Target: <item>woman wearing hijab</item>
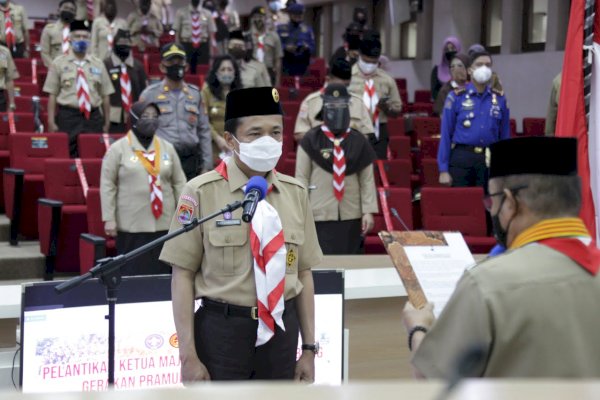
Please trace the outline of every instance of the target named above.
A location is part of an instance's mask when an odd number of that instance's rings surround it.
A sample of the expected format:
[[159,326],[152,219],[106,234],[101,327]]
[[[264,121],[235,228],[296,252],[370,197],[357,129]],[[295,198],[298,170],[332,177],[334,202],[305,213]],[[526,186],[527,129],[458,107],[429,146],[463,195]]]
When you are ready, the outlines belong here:
[[461,44],[458,38],[452,36],[445,38],[440,62],[433,68],[431,75],[431,91],[433,102],[437,99],[438,94],[443,85],[451,80],[450,69],[450,63],[454,56],[461,51]]
[[[109,236],[116,237],[116,246],[119,254],[123,254],[139,247],[167,233],[181,192],[186,180],[180,161],[174,148],[170,143],[155,136],[158,125],[159,108],[154,102],[136,102],[129,113],[132,128],[125,136],[111,145],[102,163],[100,191],[101,195],[102,219],[105,224],[105,233]],[[123,275],[141,275],[170,273],[170,267],[157,260],[163,246],[159,246],[153,250],[125,265],[122,271]]]
[[447,96],[450,91],[464,86],[469,79],[468,72],[468,68],[470,64],[470,57],[461,53],[455,55],[450,62],[451,80],[442,86],[434,103],[433,108],[434,114],[441,115]]

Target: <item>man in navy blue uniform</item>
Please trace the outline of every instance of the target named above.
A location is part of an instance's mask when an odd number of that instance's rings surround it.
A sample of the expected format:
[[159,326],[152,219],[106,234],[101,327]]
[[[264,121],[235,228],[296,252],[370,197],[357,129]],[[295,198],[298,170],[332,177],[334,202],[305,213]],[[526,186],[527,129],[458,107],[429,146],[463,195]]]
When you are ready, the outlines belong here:
[[492,60],[490,54],[486,52],[479,52],[472,55],[469,70],[472,81],[463,88],[459,88],[449,93],[445,103],[442,116],[441,139],[438,154],[439,182],[444,185],[459,187],[472,186],[484,186],[486,179],[486,153],[489,146],[497,141],[509,138],[510,134],[509,125],[509,111],[504,93],[489,86],[492,73]]
[[315,50],[315,43],[313,31],[311,27],[303,23],[304,11],[304,6],[300,4],[290,4],[287,9],[291,21],[287,24],[279,25],[277,29],[283,47],[284,55],[282,64],[283,74],[290,76],[301,76],[305,74],[310,62],[311,55]]

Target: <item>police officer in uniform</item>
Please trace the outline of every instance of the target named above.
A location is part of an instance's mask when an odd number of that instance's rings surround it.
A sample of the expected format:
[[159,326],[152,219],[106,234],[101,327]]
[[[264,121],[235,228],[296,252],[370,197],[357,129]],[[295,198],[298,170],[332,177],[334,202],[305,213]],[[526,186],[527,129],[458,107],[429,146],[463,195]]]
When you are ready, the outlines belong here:
[[[49,69],[43,90],[49,94],[48,109],[48,132],[65,132],[69,134],[70,142],[70,152],[73,157],[77,156],[77,137],[79,133],[86,132],[96,133],[109,131],[110,121],[110,105],[109,96],[114,93],[114,89],[102,60],[92,55],[87,53],[90,40],[89,24],[85,21],[75,20],[70,24],[70,32],[71,48],[68,54],[57,57]],[[98,107],[102,106],[102,113]]]
[[450,379],[456,376],[458,358],[474,360],[475,353],[480,361],[470,363],[469,377],[500,378],[598,378],[600,374],[600,348],[597,344],[600,319],[597,306],[600,301],[600,253],[579,215],[581,207],[581,181],[577,174],[577,141],[573,138],[524,137],[500,141],[490,145],[489,195],[484,200],[494,222],[494,230],[497,240],[508,249],[506,253],[487,259],[464,273],[438,319],[434,318],[431,304],[417,310],[407,302],[404,315],[416,375],[434,379]]
[[239,30],[230,32],[228,46],[228,52],[234,59],[238,65],[242,83],[242,87],[246,88],[272,86],[269,74],[264,64],[257,61],[253,58],[252,41],[248,38],[244,37],[243,33]]
[[[42,61],[47,68],[49,68],[55,58],[62,54],[64,45],[67,52],[70,47],[68,40],[69,25],[75,18],[76,9],[75,0],[61,0],[59,4],[59,14],[60,20],[55,22],[51,22],[45,25],[42,31],[40,40]],[[63,35],[67,34],[66,41],[65,43]]]
[[[200,7],[200,0],[191,0],[191,4],[187,7],[177,10],[174,21],[173,28],[176,32],[176,41],[182,45],[186,52],[191,73],[195,74],[197,64],[208,64],[211,55],[210,44],[212,36],[216,31],[216,27],[213,20],[211,12],[204,8]],[[193,21],[197,15],[199,25],[198,30],[199,39],[199,44],[194,44],[194,26]]]
[[125,111],[125,106],[121,84],[123,73],[123,65],[125,69],[127,80],[130,84],[129,88],[130,100],[129,107],[138,100],[140,95],[147,85],[147,79],[143,64],[139,61],[133,58],[131,53],[132,43],[129,31],[123,30],[119,30],[115,36],[114,40],[115,44],[112,54],[103,61],[113,84],[115,92],[110,97],[111,108],[110,117],[111,125],[110,132],[127,132],[128,112]]
[[[321,89],[312,93],[303,100],[296,121],[294,131],[294,138],[298,143],[306,132],[315,127],[320,126],[323,122],[322,118],[323,96],[325,89]],[[349,102],[350,118],[351,118],[350,127],[362,133],[368,137],[373,133],[373,125],[369,114],[361,98],[354,94],[350,94]],[[351,66],[345,59],[341,58],[333,60],[329,67],[329,72],[326,79],[326,86],[333,84],[341,84],[347,87],[350,83],[351,77]]]
[[159,118],[160,123],[157,135],[173,144],[180,158],[185,173],[188,180],[211,169],[213,165],[211,136],[209,122],[204,110],[199,88],[183,81],[186,68],[186,54],[182,47],[174,43],[164,45],[161,51],[162,59],[160,69],[166,76],[162,81],[147,87],[140,96],[140,100],[154,102],[159,106],[161,114]]
[[[11,53],[14,58],[29,58],[30,41],[28,27],[28,17],[25,9],[23,6],[15,4],[9,0],[0,1],[0,44],[8,47]],[[13,39],[12,43],[8,43],[6,25],[6,13],[8,13],[12,22],[13,28]]]
[[492,88],[489,84],[492,74],[492,59],[488,52],[473,53],[469,70],[472,80],[465,87],[456,89],[448,94],[442,116],[441,137],[440,146],[438,152],[438,166],[440,173],[439,182],[444,185],[449,185],[458,187],[471,186],[484,186],[487,168],[485,163],[486,155],[486,149],[493,143],[510,137],[509,112],[505,96],[502,91]]
[[301,76],[305,74],[310,63],[310,58],[315,50],[315,41],[313,31],[311,27],[303,23],[304,11],[304,6],[300,4],[291,4],[287,9],[290,16],[290,23],[283,25],[279,25],[277,29],[284,51],[282,68],[284,74],[290,76]]
[[[191,180],[184,187],[170,231],[178,229],[195,217],[200,218],[244,197],[244,187],[252,176],[264,176],[270,188],[265,199],[258,203],[258,208],[251,225],[241,222],[242,209],[226,214],[164,244],[160,259],[173,266],[172,295],[175,323],[178,337],[183,381],[263,379],[293,379],[309,382],[314,381],[314,358],[318,348],[314,335],[314,293],[311,267],[320,263],[322,256],[318,243],[306,188],[295,179],[273,170],[282,152],[283,128],[282,110],[277,90],[270,87],[234,90],[226,98],[225,136],[235,155],[223,162],[215,170]],[[268,289],[255,283],[265,278],[255,264],[258,253],[252,249],[250,236],[251,228],[258,243],[271,240],[269,231],[281,238],[273,244],[273,255],[268,262],[267,275],[284,287],[282,293],[272,294],[272,300],[285,308],[263,307],[258,299],[265,299]],[[302,354],[296,362],[298,331],[302,333]],[[194,302],[202,298],[202,305],[194,315]],[[272,328],[265,328],[264,320],[273,322]],[[259,223],[263,230],[256,230]]]
[[266,29],[266,11],[264,7],[257,6],[251,11],[250,18],[250,29],[249,33],[252,41],[254,52],[253,58],[260,62],[264,63],[269,73],[273,86],[279,86],[281,78],[281,60],[283,53],[281,42],[279,37],[275,31]]
[[140,52],[144,52],[147,47],[159,47],[159,39],[163,31],[162,24],[159,18],[151,12],[151,0],[139,0],[139,8],[129,14],[127,21],[131,34],[131,36],[134,46],[138,48]]
[[[350,97],[345,85],[337,83],[329,83],[322,97],[323,111],[322,109],[323,122],[306,133],[299,144],[296,163],[296,178],[306,186],[313,188],[310,193],[310,201],[316,223],[320,246],[325,254],[358,254],[361,244],[361,237],[367,234],[373,227],[373,214],[378,212],[376,193],[372,164],[376,156],[368,141],[363,134],[350,127]],[[340,149],[344,152],[340,164],[337,156]],[[343,175],[338,174],[338,170],[344,170]]]

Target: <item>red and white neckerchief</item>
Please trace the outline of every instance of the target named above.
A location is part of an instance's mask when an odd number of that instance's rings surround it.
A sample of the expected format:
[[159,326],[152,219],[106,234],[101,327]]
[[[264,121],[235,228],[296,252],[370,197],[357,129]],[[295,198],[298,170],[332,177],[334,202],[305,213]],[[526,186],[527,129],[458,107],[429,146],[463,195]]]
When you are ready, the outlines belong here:
[[115,23],[113,20],[108,26],[107,40],[108,44],[108,51],[111,52],[113,48],[114,42],[114,33]]
[[363,96],[363,101],[365,105],[370,112],[374,128],[374,133],[376,138],[379,139],[380,132],[379,128],[380,124],[379,117],[379,110],[377,106],[379,101],[379,98],[376,91],[374,80],[372,79],[365,79],[365,84]]
[[84,71],[83,66],[85,62],[81,62],[77,67],[76,87],[79,109],[84,115],[86,119],[90,119],[91,110],[91,106],[90,93],[88,83]]
[[5,10],[4,9],[5,31],[5,38],[6,46],[10,49],[14,51],[16,43],[15,34],[12,19],[10,13],[10,8]]
[[121,66],[120,80],[121,96],[123,110],[126,115],[130,112],[132,104],[132,93],[131,82],[128,74],[126,65],[123,63]]
[[326,137],[334,144],[333,153],[333,192],[338,202],[341,202],[343,198],[345,189],[344,185],[346,166],[345,154],[341,144],[348,135],[350,131],[350,127],[342,136],[337,137],[323,124],[321,128]]
[[[161,217],[163,209],[163,196],[160,181],[160,169],[161,155],[159,142],[156,136],[153,141],[154,151],[147,152],[139,150],[134,150],[134,152],[144,167],[148,174],[150,189],[151,210],[156,220]],[[128,135],[129,144],[131,145],[132,141],[131,136],[131,130]]]
[[94,0],[86,0],[86,8],[88,21],[93,21],[94,17]]
[[[253,264],[257,297],[258,323],[256,346],[264,345],[274,336],[277,324],[285,332],[285,328],[282,318],[285,307],[284,298],[286,263],[286,256],[287,252],[281,220],[276,209],[264,199],[258,203],[250,228],[250,242]],[[227,180],[228,176],[226,163],[222,162],[215,170]]]
[[264,62],[265,54],[265,49],[264,51],[265,46],[264,44],[265,34],[260,34],[262,35],[257,35],[257,44],[256,57],[257,61],[262,62],[260,63]]
[[70,47],[69,34],[70,36],[70,28],[69,24],[65,24],[63,27],[62,32],[62,42],[61,49],[63,54],[68,54]]
[[200,13],[196,11],[194,12],[193,12],[191,17],[192,19],[192,43],[194,48],[199,48],[201,40],[201,34]]

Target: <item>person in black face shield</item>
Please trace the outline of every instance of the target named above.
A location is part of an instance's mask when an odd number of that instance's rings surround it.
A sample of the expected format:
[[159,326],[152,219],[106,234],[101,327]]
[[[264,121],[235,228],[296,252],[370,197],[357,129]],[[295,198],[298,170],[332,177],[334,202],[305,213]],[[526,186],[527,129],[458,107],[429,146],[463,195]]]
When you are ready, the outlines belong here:
[[315,220],[319,242],[324,254],[356,254],[360,252],[362,239],[374,226],[372,213],[377,213],[378,209],[372,164],[376,157],[375,153],[365,136],[350,126],[349,93],[343,84],[330,84],[326,87],[323,97],[322,124],[308,131],[304,136],[297,151],[296,178],[310,189],[310,200]]
[[125,30],[118,30],[115,36],[114,45],[111,55],[104,60],[104,63],[108,72],[115,91],[110,97],[110,132],[126,132],[129,126],[129,111],[133,103],[137,101],[140,95],[145,88],[147,79],[143,64],[139,61],[133,58],[131,53],[132,41],[130,37],[130,32]]

